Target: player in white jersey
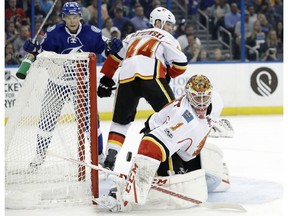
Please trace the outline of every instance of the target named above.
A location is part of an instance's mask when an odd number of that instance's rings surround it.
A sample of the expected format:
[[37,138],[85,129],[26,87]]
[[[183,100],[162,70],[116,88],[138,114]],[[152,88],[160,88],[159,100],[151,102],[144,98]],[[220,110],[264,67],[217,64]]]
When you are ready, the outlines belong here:
[[150,13],[150,22],[153,28],[138,31],[127,36],[123,41],[123,47],[116,55],[109,55],[101,70],[104,75],[101,79],[98,89],[98,96],[103,97],[110,97],[114,84],[112,78],[115,72],[119,73],[119,83],[117,90],[112,124],[110,129],[106,151],[107,156],[103,166],[113,170],[117,154],[124,142],[127,131],[136,114],[137,108],[140,98],[145,98],[147,102],[151,105],[154,111],[159,111],[168,103],[175,99],[174,95],[166,78],[170,77],[174,78],[184,73],[187,67],[187,58],[181,50],[178,41],[168,32],[172,32],[175,21],[174,15],[168,10],[162,7],[157,7]]
[[[220,116],[223,107],[223,103],[220,95],[214,91],[210,81],[205,75],[195,75],[190,78],[185,86],[185,95],[167,105],[158,112],[152,114],[145,123],[145,127],[141,130],[145,134],[141,140],[137,154],[133,159],[127,180],[124,184],[120,181],[117,194],[118,204],[123,205],[117,209],[122,210],[128,206],[127,202],[135,206],[146,204],[147,197],[157,172],[161,169],[160,164],[167,161],[171,157],[175,155],[178,161],[176,169],[184,168],[186,172],[178,173],[169,173],[169,177],[166,177],[177,191],[195,196],[202,201],[206,201],[207,197],[207,185],[209,192],[213,192],[223,179],[223,175],[222,153],[217,147],[210,144],[204,149],[205,143],[211,129]],[[193,162],[203,149],[205,155],[201,160],[202,165],[195,165],[199,162]],[[210,178],[211,182],[208,182],[206,187],[205,172]],[[187,202],[177,204],[187,207]],[[206,171],[201,173],[201,168]],[[167,176],[167,173],[163,175]]]

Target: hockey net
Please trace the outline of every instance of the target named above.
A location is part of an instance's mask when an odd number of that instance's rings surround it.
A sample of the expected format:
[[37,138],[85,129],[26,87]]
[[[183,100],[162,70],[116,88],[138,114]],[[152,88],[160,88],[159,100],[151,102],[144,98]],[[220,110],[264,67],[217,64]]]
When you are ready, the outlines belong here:
[[[91,203],[92,197],[98,197],[98,172],[85,167],[76,165],[53,156],[58,155],[69,157],[94,164],[98,164],[97,129],[97,106],[96,83],[96,58],[94,54],[82,53],[61,55],[53,52],[42,52],[31,66],[17,98],[14,109],[9,118],[5,128],[5,198],[6,208],[29,208],[46,207],[66,203]],[[37,156],[39,148],[39,137],[48,138],[50,143],[45,147],[45,157],[42,164],[36,167],[31,165]]]

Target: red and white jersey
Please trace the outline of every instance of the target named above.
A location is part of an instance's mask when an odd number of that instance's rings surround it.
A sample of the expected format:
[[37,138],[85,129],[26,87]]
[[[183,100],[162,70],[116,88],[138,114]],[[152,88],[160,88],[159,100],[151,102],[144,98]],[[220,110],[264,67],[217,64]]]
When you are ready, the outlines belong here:
[[[223,106],[223,102],[218,92],[212,91],[211,97],[212,109],[210,114],[203,119],[198,118],[196,113],[185,96],[175,100],[162,109],[161,111],[152,115],[149,121],[149,126],[152,131],[145,137],[142,139],[148,139],[159,146],[163,145],[169,150],[169,155],[166,155],[165,150],[161,149],[163,156],[163,162],[168,157],[176,153],[185,161],[189,161],[199,154],[205,143],[207,137],[213,125],[219,119]],[[157,137],[152,141],[153,137]],[[152,136],[149,138],[150,133]]]
[[187,67],[187,59],[185,55],[181,50],[178,42],[170,33],[158,28],[152,28],[135,32],[127,36],[123,41],[123,47],[115,56],[109,55],[101,70],[102,73],[111,78],[112,78],[117,68],[117,74],[119,71],[119,77],[120,83],[130,82],[137,77],[146,80],[157,78],[165,78],[167,71],[172,78],[174,78],[184,73]]

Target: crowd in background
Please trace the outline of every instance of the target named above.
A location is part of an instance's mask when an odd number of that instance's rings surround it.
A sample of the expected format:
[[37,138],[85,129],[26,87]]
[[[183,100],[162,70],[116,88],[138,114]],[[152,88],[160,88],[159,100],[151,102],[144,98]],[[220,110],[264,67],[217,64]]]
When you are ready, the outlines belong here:
[[[241,50],[241,0],[178,0],[178,3],[187,11],[188,17],[177,17],[174,36],[179,42],[182,50],[186,55],[190,63],[191,62],[222,61],[229,59],[240,60]],[[261,60],[262,61],[283,61],[283,0],[245,0],[245,39],[246,51],[245,55],[247,61]],[[159,6],[167,7],[159,0],[101,0],[101,16],[102,26],[98,26],[98,0],[76,0],[81,6],[83,22],[91,24],[102,29],[103,35],[109,38],[116,37],[123,39],[132,32],[150,27],[149,20],[149,15],[152,10]],[[31,32],[31,0],[5,0],[5,65],[19,65],[23,59],[26,53],[23,49],[24,42],[29,39],[37,32],[48,12],[52,6],[54,1],[50,0],[34,0],[35,8],[35,31],[33,35]],[[195,26],[191,20],[197,19],[205,25],[204,21],[196,16],[198,10],[203,11],[209,18],[209,28],[212,40],[217,40],[219,36],[218,31],[221,26],[230,32],[232,36],[233,52],[233,57],[227,55],[222,53],[223,47],[216,48],[210,51],[197,35]],[[58,0],[52,12],[36,40],[40,42],[46,32],[47,28],[62,21],[61,14],[62,5],[68,0]],[[224,41],[228,39],[223,36]]]

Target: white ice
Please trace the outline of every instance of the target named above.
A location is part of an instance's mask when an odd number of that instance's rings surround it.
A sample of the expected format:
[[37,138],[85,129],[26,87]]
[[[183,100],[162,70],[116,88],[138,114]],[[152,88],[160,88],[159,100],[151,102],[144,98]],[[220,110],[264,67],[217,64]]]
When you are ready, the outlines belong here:
[[[225,116],[232,124],[235,131],[235,138],[209,138],[211,142],[218,145],[224,151],[224,160],[228,165],[231,177],[236,178],[242,178],[247,180],[274,183],[280,185],[284,184],[284,161],[285,157],[284,150],[284,144],[283,115],[260,115],[258,116]],[[164,215],[168,216],[177,214],[185,216],[197,215],[198,216],[241,216],[284,216],[284,197],[273,200],[273,191],[265,194],[266,188],[263,188],[264,194],[260,193],[262,189],[256,187],[258,191],[251,190],[255,195],[255,204],[242,204],[248,210],[245,213],[227,210],[213,210],[202,207],[197,207],[181,210],[167,210],[133,211],[129,213],[118,213],[123,216],[128,215],[132,216],[149,214],[149,216]],[[5,216],[11,216],[79,216],[112,215],[117,214],[108,212],[98,206],[80,206],[38,209],[30,210],[17,210],[5,209]],[[126,144],[134,153],[138,145],[141,137],[139,132],[143,125],[144,120],[136,120],[130,127],[126,140]],[[101,121],[101,127],[105,142],[107,137],[110,125],[110,121]],[[262,203],[257,203],[257,196],[258,192],[260,196],[264,196],[271,201]],[[122,151],[119,157],[123,158],[127,152],[127,148],[123,147]],[[127,169],[126,165],[121,166],[117,166],[116,170],[121,172],[123,169]],[[243,196],[251,196],[251,194],[246,194],[243,190]],[[231,193],[231,198],[233,201],[233,193]],[[237,186],[232,184],[232,189]]]

